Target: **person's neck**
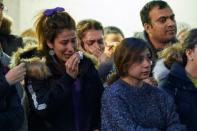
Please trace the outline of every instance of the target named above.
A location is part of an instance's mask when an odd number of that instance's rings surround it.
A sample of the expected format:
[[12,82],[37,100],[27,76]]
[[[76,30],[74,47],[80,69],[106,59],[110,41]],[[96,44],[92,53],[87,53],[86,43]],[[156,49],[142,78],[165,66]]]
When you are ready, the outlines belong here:
[[143,85],[143,81],[141,80],[136,79],[128,77],[121,77],[120,79],[127,83],[131,86],[137,87],[141,87]]
[[169,43],[164,42],[166,43],[163,42],[160,42],[152,38],[148,38],[150,39],[150,41],[155,49],[164,49]]
[[197,72],[196,67],[195,67],[188,63],[185,67],[186,72],[193,78],[197,78]]

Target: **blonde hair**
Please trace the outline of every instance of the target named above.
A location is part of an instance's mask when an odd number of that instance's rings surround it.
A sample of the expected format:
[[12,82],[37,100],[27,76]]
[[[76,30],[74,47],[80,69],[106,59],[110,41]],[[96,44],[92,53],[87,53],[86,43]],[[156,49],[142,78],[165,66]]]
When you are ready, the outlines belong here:
[[27,37],[36,38],[36,32],[31,28],[29,28],[25,30],[21,33],[21,35],[19,36],[23,37]]
[[177,61],[182,61],[182,56],[184,51],[183,46],[183,44],[181,43],[177,43],[173,44],[169,46],[160,52],[159,53],[158,55],[160,56],[158,57],[164,59],[164,63],[169,69],[173,63]]
[[187,36],[187,35],[191,28],[187,23],[179,23],[178,25],[177,36],[176,37],[180,43],[183,43],[185,39]]
[[56,38],[57,34],[63,30],[64,29],[69,29],[76,30],[76,26],[75,21],[68,13],[64,11],[62,12],[56,12],[50,15],[51,16],[46,16],[44,15],[44,11],[42,11],[38,13],[36,17],[38,17],[37,18],[34,24],[35,26],[35,30],[38,41],[39,46],[39,50],[40,50],[46,54],[48,54],[48,48],[46,44],[48,40],[49,41],[53,43],[55,38]]

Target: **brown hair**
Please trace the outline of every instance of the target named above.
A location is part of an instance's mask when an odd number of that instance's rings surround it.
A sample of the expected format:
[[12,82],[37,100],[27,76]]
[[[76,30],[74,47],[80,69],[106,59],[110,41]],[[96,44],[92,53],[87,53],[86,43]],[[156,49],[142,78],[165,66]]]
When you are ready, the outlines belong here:
[[27,37],[36,38],[36,34],[34,30],[31,28],[29,28],[25,30],[21,33],[21,35],[19,36],[23,37]]
[[76,25],[74,19],[66,12],[55,12],[49,16],[45,16],[43,12],[41,12],[37,15],[37,19],[35,23],[35,27],[36,33],[38,40],[39,44],[39,48],[41,51],[42,52],[46,54],[48,51],[48,46],[46,45],[47,41],[51,41],[49,42],[53,43],[55,38],[56,38],[57,34],[61,32],[61,31],[65,29],[74,30],[76,29]]
[[12,18],[8,16],[3,16],[2,23],[0,27],[0,33],[6,35],[12,34],[11,33],[12,19]]
[[116,48],[116,49],[114,53],[114,62],[116,70],[116,72],[111,75],[108,80],[108,84],[110,85],[111,84],[120,77],[128,76],[127,75],[129,66],[134,63],[139,59],[139,57],[138,55],[140,54],[147,49],[148,49],[146,42],[144,40],[137,38],[130,37],[132,38],[127,38],[122,41]]
[[167,68],[168,66],[168,69],[170,69],[173,63],[177,61],[182,61],[182,56],[184,51],[183,46],[183,44],[181,43],[175,43],[177,44],[173,44],[169,46],[160,52],[159,53],[159,57],[164,59],[164,63]]
[[84,45],[82,41],[82,39],[84,36],[84,32],[86,32],[86,31],[91,29],[100,30],[103,32],[103,27],[101,23],[100,22],[93,19],[88,19],[80,21],[77,25],[77,31],[78,43],[79,41],[78,45],[79,47],[84,49]]

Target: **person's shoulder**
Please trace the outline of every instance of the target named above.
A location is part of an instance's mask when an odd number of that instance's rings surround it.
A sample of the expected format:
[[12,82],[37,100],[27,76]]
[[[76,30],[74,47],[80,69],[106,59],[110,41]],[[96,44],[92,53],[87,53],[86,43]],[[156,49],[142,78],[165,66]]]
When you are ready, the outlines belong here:
[[22,37],[17,35],[11,34],[6,36],[10,37],[8,38],[17,39],[21,39],[22,41]]
[[97,66],[92,59],[85,55],[83,55],[83,57],[80,61],[80,65],[79,63],[80,68],[84,71],[82,72],[86,72],[90,70],[95,69],[96,71],[97,67]]
[[141,32],[135,32],[133,36],[133,37],[145,40],[145,36],[143,31]]
[[156,86],[153,86],[149,84],[145,83],[144,86],[146,86],[147,90],[153,94],[161,96],[162,94],[162,96],[167,94],[166,93],[165,91],[161,89]]
[[85,55],[84,55],[82,59],[79,61],[85,62],[87,64],[93,64],[92,60],[88,57]]
[[9,34],[11,35],[5,35],[6,39],[10,41],[21,42],[21,44],[23,40],[22,37],[21,37],[17,35]]
[[22,37],[15,35],[7,35],[6,39],[7,39],[8,42],[14,44],[12,45],[17,45],[22,46],[23,45],[23,41]]
[[167,103],[169,103],[173,102],[173,98],[172,97],[169,93],[164,90],[157,87],[154,87],[150,85],[148,85],[147,88],[147,92],[146,93],[151,97],[155,99],[158,99],[156,100],[160,103],[158,104],[163,107],[164,106],[165,108],[166,104]]
[[115,81],[112,85],[111,85],[107,87],[106,87],[104,92],[107,94],[115,95],[119,95],[123,93],[120,92],[123,92],[123,86],[120,82],[120,80]]

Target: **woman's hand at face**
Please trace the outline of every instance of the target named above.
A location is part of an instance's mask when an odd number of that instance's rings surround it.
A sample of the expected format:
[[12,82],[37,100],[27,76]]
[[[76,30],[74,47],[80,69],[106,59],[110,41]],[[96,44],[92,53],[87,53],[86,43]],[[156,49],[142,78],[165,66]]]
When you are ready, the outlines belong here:
[[9,70],[5,76],[6,79],[9,84],[9,85],[13,85],[23,80],[24,80],[24,78],[26,74],[26,68],[24,63],[19,64],[21,65],[16,66],[10,70]]
[[97,58],[99,58],[103,53],[104,49],[100,48],[102,47],[96,46],[90,46],[85,48],[88,48],[86,49],[89,53],[93,55]]
[[78,65],[80,61],[80,57],[78,53],[75,53],[66,61],[65,65],[67,74],[71,76],[71,77],[75,79],[77,77],[79,69],[77,68],[79,68]]
[[101,49],[99,48],[98,48],[93,51],[93,55],[97,57],[95,58],[99,58],[103,53]]

